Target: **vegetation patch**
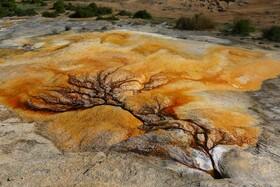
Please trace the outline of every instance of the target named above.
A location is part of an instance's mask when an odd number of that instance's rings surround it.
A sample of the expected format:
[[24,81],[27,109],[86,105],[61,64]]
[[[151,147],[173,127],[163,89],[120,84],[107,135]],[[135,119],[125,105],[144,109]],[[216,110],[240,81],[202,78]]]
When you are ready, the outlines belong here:
[[280,26],[274,26],[268,29],[263,32],[263,38],[267,39],[271,41],[278,42],[280,42]]
[[113,10],[111,8],[105,7],[99,7],[94,3],[92,3],[86,6],[78,6],[76,7],[71,4],[69,4],[67,5],[67,9],[72,10],[76,11],[75,12],[74,14],[70,15],[70,17],[75,18],[87,18],[97,16],[103,15],[112,14]]
[[48,4],[43,0],[23,0],[20,2],[27,4],[36,4],[41,6],[45,6]]
[[16,0],[1,0],[0,3],[0,19],[1,17],[14,16],[33,16],[37,14],[37,12],[33,9],[29,8],[27,9],[23,9],[17,6],[19,5],[14,1]]
[[92,5],[93,4],[95,5],[95,3],[93,3],[89,5],[88,6],[84,6],[72,7],[72,11],[74,8],[75,12],[75,13],[70,15],[70,17],[75,18],[84,18],[93,17],[97,15],[97,7]]
[[145,10],[140,10],[136,12],[133,16],[133,18],[148,19],[152,19],[152,15]]
[[215,25],[214,21],[207,17],[202,14],[195,14],[194,16],[190,18],[186,17],[182,17],[177,21],[176,26],[177,29],[186,30],[207,30],[214,29]]
[[252,25],[250,21],[251,20],[241,18],[236,20],[235,20],[232,26],[231,33],[237,35],[246,36],[251,35],[249,34],[255,31],[255,29]]
[[58,13],[54,11],[53,12],[49,11],[44,11],[42,14],[43,18],[44,17],[54,18],[58,16]]
[[69,4],[65,5],[65,10],[76,11],[77,9],[78,8],[71,3],[67,3]]
[[56,1],[53,5],[53,9],[58,13],[64,13],[65,11],[65,5],[63,0],[60,0]]
[[17,13],[16,11],[17,16],[33,16],[37,14],[37,12],[33,9],[28,9],[24,10],[20,9],[17,9]]
[[[66,10],[71,11],[75,11],[68,17],[77,18],[85,18],[98,16],[112,14],[113,12],[112,8],[106,7],[98,7],[95,3],[91,3],[87,5],[74,5],[71,3],[66,4],[63,0],[56,0],[53,4],[51,8],[51,10],[46,10],[41,13],[43,17],[47,17],[54,18],[65,12]],[[0,0],[0,18],[10,16],[33,16],[37,14],[38,13],[34,10],[40,6],[45,6],[47,5],[46,0],[23,0],[19,2],[16,2],[16,0]],[[118,18],[114,17],[109,18],[112,20],[116,20]],[[127,14],[127,12],[122,12],[122,14]],[[68,15],[70,14],[69,12]]]
[[120,10],[122,11],[118,11],[120,12],[116,15],[123,16],[130,16],[128,17],[132,16],[132,13],[128,11],[124,10]]

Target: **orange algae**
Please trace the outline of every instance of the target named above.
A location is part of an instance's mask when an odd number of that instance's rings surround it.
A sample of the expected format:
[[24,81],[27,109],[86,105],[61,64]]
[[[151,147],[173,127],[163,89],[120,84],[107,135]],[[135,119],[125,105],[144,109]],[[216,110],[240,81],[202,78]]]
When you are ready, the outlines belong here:
[[[142,122],[135,118],[129,111],[139,112],[143,106],[154,107],[159,104],[164,108],[164,112],[177,119],[182,119],[195,114],[196,117],[206,119],[208,125],[227,132],[235,141],[236,145],[252,144],[256,142],[260,130],[254,126],[258,121],[246,112],[246,106],[241,104],[238,109],[228,106],[211,104],[211,100],[207,100],[207,95],[196,93],[206,93],[210,91],[219,91],[223,92],[234,91],[241,92],[245,91],[258,90],[264,80],[276,77],[280,72],[280,60],[270,58],[262,53],[239,48],[219,46],[211,46],[205,50],[194,55],[189,49],[196,47],[193,43],[189,44],[179,40],[172,40],[167,38],[133,32],[119,31],[110,31],[112,32],[85,34],[67,34],[40,38],[45,43],[43,47],[34,52],[22,53],[12,52],[5,56],[5,63],[0,66],[0,74],[3,78],[0,83],[0,98],[1,102],[20,112],[23,116],[27,116],[40,121],[50,122],[44,129],[44,133],[52,139],[61,149],[69,151],[87,150],[88,146],[100,148],[113,145],[132,137],[145,133],[140,127]],[[124,110],[120,107],[104,105],[81,110],[69,111],[61,113],[51,113],[47,110],[34,110],[25,104],[32,102],[49,108],[57,106],[48,104],[42,99],[34,100],[33,96],[50,97],[57,99],[57,103],[62,102],[62,98],[54,98],[56,93],[50,90],[69,86],[69,75],[73,75],[82,79],[91,79],[101,71],[108,71],[114,69],[108,78],[106,84],[113,83],[118,80],[129,80],[119,87],[119,97],[124,106],[128,106],[130,110]],[[77,100],[79,95],[71,95],[72,99]],[[100,142],[99,147],[93,142]],[[7,69],[11,69],[11,73],[7,73]],[[225,104],[233,101],[225,100]],[[197,102],[204,103],[198,106]],[[219,98],[219,92],[215,97]],[[41,115],[45,112],[49,115]]]

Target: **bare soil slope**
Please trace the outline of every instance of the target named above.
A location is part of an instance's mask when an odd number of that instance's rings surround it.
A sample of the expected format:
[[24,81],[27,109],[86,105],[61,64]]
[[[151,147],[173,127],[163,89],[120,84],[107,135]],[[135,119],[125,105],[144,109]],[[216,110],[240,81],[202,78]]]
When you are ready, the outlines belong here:
[[222,0],[151,0],[117,0],[113,1],[109,0],[98,0],[97,3],[101,5],[111,6],[117,9],[123,9],[132,11],[136,11],[140,9],[145,9],[151,12],[154,16],[161,17],[177,18],[181,16],[187,16],[192,15],[195,13],[204,13],[208,15],[214,19],[221,22],[227,22],[238,16],[242,16],[250,18],[253,22],[257,23],[262,26],[267,26],[271,25],[280,24],[280,1],[276,0],[236,0],[229,2]]

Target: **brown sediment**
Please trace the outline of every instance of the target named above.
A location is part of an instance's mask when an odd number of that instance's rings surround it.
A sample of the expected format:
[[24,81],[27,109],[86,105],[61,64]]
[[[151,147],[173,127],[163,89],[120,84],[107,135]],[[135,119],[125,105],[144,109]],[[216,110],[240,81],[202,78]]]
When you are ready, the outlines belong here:
[[[239,102],[238,98],[242,98],[242,91],[258,90],[264,80],[277,76],[280,72],[280,64],[279,60],[268,58],[265,54],[243,49],[220,46],[213,46],[194,55],[188,49],[195,47],[193,42],[189,43],[134,32],[114,31],[111,32],[86,34],[72,34],[46,37],[39,40],[45,43],[39,50],[5,56],[5,64],[0,66],[0,74],[3,78],[0,85],[0,101],[11,108],[17,110],[22,116],[49,123],[42,128],[42,133],[54,141],[59,148],[66,151],[80,151],[106,149],[116,147],[120,150],[140,152],[172,159],[191,167],[199,169],[218,177],[218,171],[213,161],[212,150],[219,145],[255,145],[260,131],[256,126],[257,120],[247,112],[247,103]],[[191,154],[191,149],[195,149],[205,155],[212,164],[212,169],[202,167]],[[224,97],[222,102],[217,102],[222,94],[228,94],[230,90],[240,93],[237,99]],[[147,143],[142,146],[133,145],[138,142],[137,138]],[[151,137],[161,137],[166,143],[160,143]],[[174,155],[177,151],[181,152],[184,158],[179,158]],[[184,138],[179,138],[178,130],[184,133]],[[128,140],[128,145],[123,144]],[[142,147],[150,147],[148,150]]]

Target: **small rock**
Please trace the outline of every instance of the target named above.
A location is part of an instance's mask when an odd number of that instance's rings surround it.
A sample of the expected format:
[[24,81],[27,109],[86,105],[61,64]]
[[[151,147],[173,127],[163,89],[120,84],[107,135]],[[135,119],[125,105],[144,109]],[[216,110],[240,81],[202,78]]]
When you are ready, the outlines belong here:
[[107,30],[109,29],[105,26],[101,28],[102,31]]

